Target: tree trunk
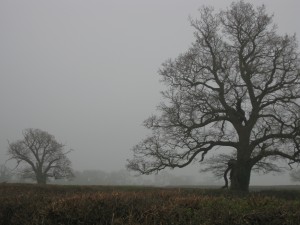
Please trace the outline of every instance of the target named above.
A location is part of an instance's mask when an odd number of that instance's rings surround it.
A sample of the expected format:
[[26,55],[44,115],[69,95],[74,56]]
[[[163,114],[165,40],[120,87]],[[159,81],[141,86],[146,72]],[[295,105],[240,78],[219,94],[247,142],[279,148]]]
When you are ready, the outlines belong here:
[[250,178],[251,172],[251,167],[249,164],[249,163],[241,161],[241,162],[236,161],[236,164],[234,165],[230,174],[231,183],[230,188],[230,190],[234,191],[247,192],[249,191]]
[[37,184],[46,184],[46,176],[45,176],[41,174],[42,175],[36,175]]

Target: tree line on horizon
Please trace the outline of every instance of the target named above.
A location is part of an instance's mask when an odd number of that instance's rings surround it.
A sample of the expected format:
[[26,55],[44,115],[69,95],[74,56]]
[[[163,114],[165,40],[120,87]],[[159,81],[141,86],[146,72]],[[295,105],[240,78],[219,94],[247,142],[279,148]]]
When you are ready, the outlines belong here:
[[[48,174],[46,180],[41,183],[34,171],[34,169],[27,166],[18,168],[22,161],[19,161],[15,169],[11,169],[4,165],[0,165],[0,183],[30,183],[35,182],[39,184],[43,184],[47,183],[54,184],[77,185],[137,185],[156,186],[160,186],[197,185],[220,185],[220,183],[214,183],[210,181],[202,181],[195,179],[195,177],[183,175],[175,175],[165,171],[156,174],[148,179],[141,176],[134,176],[127,170],[123,170],[108,172],[101,170],[86,170],[80,171],[71,169],[71,164],[70,160],[66,165],[68,165],[68,171],[71,171],[71,174],[63,173],[67,176],[62,176],[56,177],[52,175],[54,171],[48,170],[52,174]],[[42,154],[35,154],[36,156],[41,155],[47,155],[45,146],[49,146],[52,141],[56,142],[54,136],[38,129],[27,129],[23,131],[24,139],[32,145],[26,145],[36,150],[42,150]],[[290,173],[291,181],[296,182],[300,182],[300,169],[295,169]],[[21,149],[22,144],[20,144],[21,140],[19,140],[9,146],[9,149],[19,143],[18,149],[21,153]],[[27,155],[27,162],[30,158],[29,149],[28,147],[26,152],[23,148],[22,154]],[[33,148],[35,142],[39,144],[40,148]],[[60,152],[61,150],[62,144],[56,144]],[[35,158],[31,158],[31,161],[37,160],[36,164],[38,165],[38,160],[33,156]],[[52,149],[51,154],[53,153],[58,154]],[[215,177],[221,179],[223,176],[217,176]],[[20,152],[17,157],[21,157]],[[50,163],[46,160],[43,160],[47,163]],[[60,169],[64,169],[63,167],[59,167]],[[219,170],[221,174],[223,170]],[[34,141],[31,139],[38,139]]]

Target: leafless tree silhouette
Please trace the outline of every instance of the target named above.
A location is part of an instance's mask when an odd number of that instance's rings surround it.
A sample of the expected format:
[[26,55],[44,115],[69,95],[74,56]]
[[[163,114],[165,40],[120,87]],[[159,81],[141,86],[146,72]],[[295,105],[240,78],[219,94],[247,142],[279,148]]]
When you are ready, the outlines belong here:
[[57,142],[53,136],[46,132],[38,129],[26,129],[23,133],[23,139],[10,143],[9,142],[8,153],[11,159],[17,160],[17,166],[20,170],[24,178],[31,178],[36,180],[40,184],[45,184],[48,178],[56,178],[54,179],[69,178],[73,176],[71,166],[71,162],[66,155],[71,151],[64,151],[64,145]]
[[[152,116],[145,121],[145,126],[151,130],[153,135],[147,138],[133,148],[134,158],[128,161],[128,168],[144,174],[148,174],[168,168],[182,168],[196,161],[206,161],[207,153],[217,148],[223,147],[222,156],[216,159],[223,161],[224,167],[220,168],[220,174],[227,177],[230,169],[230,190],[248,191],[250,179],[251,170],[275,165],[279,158],[287,159],[289,163],[300,162],[299,133],[300,108],[299,104],[300,92],[300,67],[296,37],[287,35],[282,36],[278,34],[271,16],[267,14],[264,5],[256,8],[251,4],[240,1],[233,3],[225,10],[216,13],[212,7],[203,7],[200,11],[199,19],[191,19],[191,24],[195,29],[195,41],[186,53],[179,55],[176,59],[166,61],[159,72],[168,89],[162,93],[165,100],[158,108],[161,116]],[[212,168],[218,165],[212,160]]]

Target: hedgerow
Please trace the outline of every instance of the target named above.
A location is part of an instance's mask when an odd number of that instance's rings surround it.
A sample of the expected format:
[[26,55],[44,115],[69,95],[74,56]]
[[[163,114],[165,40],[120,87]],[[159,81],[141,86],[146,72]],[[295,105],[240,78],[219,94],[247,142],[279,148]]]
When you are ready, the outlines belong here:
[[[28,225],[41,224],[45,225],[56,224],[64,225],[69,224],[99,225],[106,224],[152,224],[179,224],[202,224],[209,225],[228,224],[232,225],[249,224],[276,224],[285,225],[300,224],[300,204],[299,191],[290,192],[288,200],[283,197],[282,191],[260,192],[243,195],[237,195],[226,192],[196,189],[154,188],[112,187],[59,186],[17,185],[0,185],[0,223],[4,225],[17,224]],[[291,195],[295,196],[292,200]]]

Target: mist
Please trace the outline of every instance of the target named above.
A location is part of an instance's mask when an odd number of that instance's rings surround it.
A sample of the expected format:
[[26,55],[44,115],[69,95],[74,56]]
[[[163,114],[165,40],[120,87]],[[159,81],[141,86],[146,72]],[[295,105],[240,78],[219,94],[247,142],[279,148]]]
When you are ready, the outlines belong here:
[[[161,83],[157,71],[162,63],[169,58],[175,58],[179,54],[187,50],[193,40],[193,30],[188,21],[188,16],[197,17],[197,9],[203,5],[211,5],[218,9],[228,7],[231,1],[217,0],[186,1],[172,0],[159,1],[121,0],[103,1],[89,0],[85,1],[77,0],[49,1],[29,0],[1,0],[0,5],[0,99],[1,106],[0,121],[0,165],[5,163],[13,169],[14,162],[5,162],[9,158],[6,154],[8,143],[22,138],[22,131],[27,128],[38,128],[46,131],[53,135],[69,149],[73,149],[69,156],[75,171],[102,171],[108,174],[125,169],[126,159],[133,157],[130,149],[150,133],[142,126],[142,122],[156,112],[156,107],[162,99],[160,93],[164,88]],[[300,27],[297,19],[299,14],[300,2],[296,0],[279,1],[250,0],[255,5],[265,4],[268,12],[274,14],[274,20],[278,25],[280,33],[296,34],[299,42]],[[210,184],[216,182],[211,174],[199,174],[199,164],[194,164],[185,168],[165,172],[175,179],[190,179],[193,185]],[[290,184],[290,178],[287,174],[251,176],[251,185],[275,185]],[[143,176],[139,179],[150,179],[149,184],[156,178]],[[145,182],[133,177],[133,184]]]

